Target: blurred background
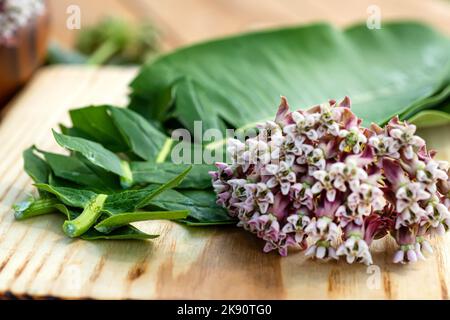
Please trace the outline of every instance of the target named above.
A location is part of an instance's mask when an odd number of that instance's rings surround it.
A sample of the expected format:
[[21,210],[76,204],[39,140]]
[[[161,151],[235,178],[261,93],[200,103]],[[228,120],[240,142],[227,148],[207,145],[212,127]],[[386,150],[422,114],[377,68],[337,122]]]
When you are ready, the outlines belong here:
[[[383,19],[394,19],[401,18],[422,20],[432,24],[450,34],[445,24],[450,18],[450,9],[448,0],[387,0],[382,1],[372,0],[95,0],[50,0],[49,5],[53,20],[51,26],[51,37],[64,45],[69,47],[73,45],[77,34],[65,28],[67,15],[66,8],[70,5],[76,4],[81,8],[82,16],[82,27],[94,24],[107,15],[121,17],[131,22],[136,22],[150,19],[161,32],[163,49],[167,50],[184,45],[214,37],[226,35],[243,31],[285,25],[302,24],[325,20],[332,21],[339,26],[343,26],[368,19],[368,8],[372,5],[376,5],[380,8]],[[426,12],[434,12],[427,16]]]
[[[170,51],[175,48],[211,38],[264,28],[289,25],[304,24],[320,21],[327,21],[339,26],[346,26],[369,19],[372,14],[379,14],[383,22],[394,19],[413,19],[429,23],[441,31],[450,35],[448,24],[450,17],[450,1],[445,0],[234,0],[51,0],[27,0],[42,2],[44,9],[38,16],[27,23],[22,22],[20,27],[6,40],[0,41],[0,107],[5,105],[10,98],[27,82],[38,67],[44,64],[85,64],[98,65],[109,64],[128,65],[133,64],[138,65],[162,52]],[[0,0],[0,16],[5,16],[8,5],[28,2],[26,0]],[[0,18],[0,28],[4,29]]]

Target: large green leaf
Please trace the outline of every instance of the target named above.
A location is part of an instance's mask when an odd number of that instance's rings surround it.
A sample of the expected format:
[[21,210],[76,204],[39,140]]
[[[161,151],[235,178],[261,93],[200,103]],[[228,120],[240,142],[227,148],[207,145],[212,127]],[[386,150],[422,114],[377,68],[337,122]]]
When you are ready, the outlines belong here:
[[422,128],[437,126],[441,126],[450,124],[450,102],[446,102],[432,110],[425,110],[415,115],[409,119],[409,121]]
[[450,80],[449,84],[441,90],[433,95],[415,104],[411,107],[406,110],[401,116],[402,119],[406,119],[410,120],[416,116],[421,112],[426,111],[431,108],[433,109],[442,108],[443,105],[445,105],[445,101],[449,98],[450,94]]
[[421,128],[425,128],[429,127],[440,126],[450,124],[450,114],[442,111],[436,110],[425,110],[412,117],[409,121]]
[[293,108],[306,107],[332,99],[340,99],[346,95],[351,97],[355,113],[367,124],[371,122],[383,123],[392,116],[405,113],[411,106],[421,106],[421,101],[442,90],[449,78],[450,60],[450,40],[424,25],[408,22],[385,24],[378,30],[369,30],[364,24],[341,31],[329,25],[321,24],[251,33],[208,42],[181,49],[161,57],[143,68],[131,85],[132,90],[130,107],[146,117],[164,122],[167,129],[182,124],[192,132],[194,120],[203,120],[203,128],[244,127],[252,123],[274,118],[280,95],[286,96]]

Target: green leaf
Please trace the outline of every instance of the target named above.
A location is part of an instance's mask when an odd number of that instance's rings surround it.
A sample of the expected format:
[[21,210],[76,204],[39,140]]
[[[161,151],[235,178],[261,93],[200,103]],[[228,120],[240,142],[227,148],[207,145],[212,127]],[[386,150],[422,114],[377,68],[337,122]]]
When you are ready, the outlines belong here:
[[106,170],[116,174],[120,176],[124,176],[125,174],[122,169],[122,166],[120,158],[110,151],[106,149],[100,144],[92,141],[77,137],[72,137],[57,133],[56,131],[52,131],[55,139],[59,145],[67,149],[72,151],[81,153],[85,158],[94,164]]
[[72,127],[68,127],[62,124],[58,124],[62,134],[63,133],[65,135],[82,138],[89,140],[95,139],[94,138],[88,135],[88,134],[81,130],[77,128]]
[[[126,225],[113,230],[109,234],[105,234],[98,231],[93,227],[92,227],[79,237],[84,240],[140,240],[153,239],[159,237],[159,235],[148,234],[141,231],[135,227],[131,225]],[[69,219],[74,219],[78,217],[79,213],[69,210],[70,215]],[[106,216],[102,215],[99,220],[103,220]]]
[[436,93],[432,96],[425,99],[417,103],[402,114],[400,116],[401,119],[410,119],[420,112],[427,109],[434,108],[438,108],[450,95],[450,84],[443,89]]
[[[38,199],[30,198],[14,205],[13,208],[15,212],[15,218],[18,220],[22,220],[41,215],[53,213],[58,211],[62,213],[70,220],[74,220],[81,215],[80,213],[68,208],[55,198],[44,198]],[[99,239],[114,240],[141,239],[152,239],[158,237],[158,235],[150,235],[145,233],[130,225],[117,228],[107,235],[99,232],[93,228],[91,228],[80,237],[85,240],[95,240]]]
[[152,207],[168,210],[177,210],[188,209],[190,212],[187,221],[200,224],[201,223],[212,224],[228,222],[235,223],[235,220],[228,215],[225,209],[219,206],[215,203],[216,197],[213,191],[191,190],[183,192],[179,192],[174,190],[167,190],[167,191],[154,198],[150,203]]
[[152,196],[160,186],[150,186],[143,189],[122,191],[123,192],[114,193],[108,196],[107,200],[105,202],[103,210],[109,215],[113,215],[118,214],[125,212],[134,211],[138,203],[142,201],[144,198]]
[[[179,175],[162,185],[151,185],[143,189],[129,190],[118,192],[108,195],[102,207],[102,212],[112,215],[133,211],[138,208],[145,207],[155,197],[178,185],[190,171],[191,167],[188,167]],[[93,191],[66,187],[59,187],[46,184],[34,184],[38,189],[48,192],[52,194],[65,204],[72,207],[85,208],[91,201],[99,195]],[[175,209],[178,210],[185,210],[186,208]]]
[[192,168],[192,166],[190,166],[187,168],[178,175],[173,178],[164,184],[160,186],[151,193],[148,195],[137,204],[135,208],[138,209],[138,208],[142,208],[150,204],[151,200],[162,193],[178,186],[190,172]]
[[[107,197],[102,210],[110,215],[131,211],[135,209],[138,203],[139,203],[145,199],[150,199],[160,193],[163,186],[157,185],[153,185],[142,189],[134,190],[128,190],[111,194]],[[78,189],[67,187],[62,187],[45,184],[34,184],[39,189],[51,193],[62,202],[70,207],[85,208],[91,201],[91,200],[98,196],[98,193],[84,189]]]
[[102,105],[104,106],[92,106],[71,110],[69,111],[72,122],[74,128],[79,130],[90,136],[89,140],[92,140],[101,144],[112,151],[127,151],[128,147],[122,135],[115,125],[108,111],[110,106]]
[[78,188],[83,189],[83,188],[92,191],[97,192],[97,190],[94,190],[88,187],[84,187],[78,184],[63,178],[58,177],[54,174],[52,172],[49,177],[48,185],[55,187],[66,187],[76,189]]
[[122,213],[111,216],[103,220],[96,225],[95,229],[103,233],[110,233],[113,229],[117,227],[126,225],[132,222],[152,220],[171,220],[184,219],[188,216],[189,210],[180,210],[178,211],[164,211],[142,212],[137,211],[133,212]]
[[450,101],[446,101],[445,103],[441,104],[441,105],[436,107],[436,110],[439,110],[443,112],[450,113]]
[[220,224],[224,222],[230,222],[235,223],[236,219],[229,216],[226,210],[222,207],[216,204],[217,197],[215,193],[211,190],[182,190],[181,193],[192,200],[197,209],[193,214],[189,214],[191,218],[194,218],[200,222],[210,223],[215,222]]
[[437,110],[425,110],[415,115],[408,120],[417,126],[417,127],[424,128],[436,126],[440,126],[450,124],[450,115],[449,113]]
[[47,183],[51,172],[51,169],[47,163],[40,157],[35,153],[37,149],[33,146],[23,152],[24,165],[24,169],[27,173],[33,180],[34,182],[39,183]]
[[87,190],[76,189],[67,187],[59,187],[53,186],[46,184],[34,184],[39,189],[48,192],[56,196],[60,201],[69,206],[80,208],[84,208],[89,204],[91,200],[98,195],[94,192]]
[[[274,119],[280,95],[286,96],[295,110],[326,101],[331,98],[340,99],[347,95],[352,98],[354,112],[363,119],[366,125],[372,122],[383,123],[392,116],[406,112],[409,108],[438,92],[449,80],[450,55],[450,40],[424,25],[410,22],[384,24],[380,30],[369,30],[365,24],[352,27],[342,31],[325,24],[320,24],[251,33],[203,43],[174,51],[145,66],[131,85],[132,90],[130,108],[137,111],[148,119],[155,117],[165,124],[167,130],[173,128],[169,123],[181,123],[193,133],[193,120],[203,120],[203,129],[232,127],[239,128],[265,120]],[[171,92],[173,99],[167,99],[167,92]]]
[[99,194],[92,199],[84,208],[83,212],[76,218],[72,220],[66,220],[63,225],[63,229],[66,235],[70,237],[77,237],[83,234],[88,231],[90,227],[94,225],[97,220],[101,215],[104,203],[107,198],[107,195]]
[[[160,188],[162,186],[154,185],[138,190],[130,190],[114,193],[108,196],[104,203],[102,211],[107,213],[110,215],[134,210],[137,204]],[[84,189],[78,189],[67,187],[61,187],[45,184],[34,184],[39,189],[51,193],[62,202],[68,206],[80,208],[85,208],[94,198],[98,196],[98,193]]]
[[108,108],[115,124],[125,138],[131,150],[140,157],[145,160],[155,160],[162,149],[168,137],[155,128],[140,115],[131,110],[122,108],[112,107]]
[[190,77],[192,75],[186,75],[174,85],[175,97],[175,103],[176,109],[173,114],[177,120],[187,128],[193,132],[194,128],[193,127],[194,121],[202,120],[202,126],[207,129],[212,128],[223,130],[227,129],[224,122],[219,119],[219,113],[215,104],[215,101],[219,102],[224,99],[218,96],[212,95],[211,98],[202,95],[203,87]]
[[94,170],[76,156],[66,156],[64,155],[46,152],[42,152],[53,172],[56,176],[74,182],[78,184],[87,186],[92,189],[105,190],[111,191],[115,190],[115,186],[110,183],[105,179],[104,179]]
[[[155,184],[162,184],[171,179],[172,179],[180,174],[189,167],[189,165],[181,164],[176,164],[168,162],[164,163],[142,162],[131,162],[130,166],[132,172],[134,183]],[[192,165],[192,169],[186,177],[177,187],[179,189],[186,189],[190,188],[199,189],[204,189],[211,188],[211,178],[207,171],[216,170],[215,166],[211,165],[200,164],[198,165]]]
[[141,231],[134,227],[130,226],[124,226],[126,227],[121,227],[112,231],[111,233],[107,234],[102,233],[92,228],[82,235],[80,239],[87,240],[138,240],[153,239],[159,237],[159,235],[153,235],[147,234]]
[[[98,177],[104,181],[104,183],[114,190],[122,190],[124,186],[120,183],[124,176],[121,176],[119,180],[116,174],[106,170],[94,164],[81,154],[77,152],[74,152],[73,155],[82,162],[94,172]],[[120,160],[121,167],[123,171],[123,160]],[[126,179],[132,179],[128,177]]]

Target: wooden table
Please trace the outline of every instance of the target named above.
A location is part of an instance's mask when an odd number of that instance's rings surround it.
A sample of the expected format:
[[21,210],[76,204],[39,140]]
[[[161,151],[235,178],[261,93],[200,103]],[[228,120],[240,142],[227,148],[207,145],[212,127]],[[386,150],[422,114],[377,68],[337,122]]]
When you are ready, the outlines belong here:
[[[63,235],[61,228],[63,218],[58,215],[40,217],[22,222],[15,222],[10,206],[32,192],[31,180],[22,170],[21,151],[33,143],[44,149],[59,151],[49,132],[60,122],[68,123],[67,109],[97,103],[126,104],[127,86],[138,70],[131,68],[109,68],[63,67],[43,68],[18,98],[12,102],[3,116],[0,128],[0,177],[0,293],[7,297],[113,298],[163,299],[168,298],[241,298],[251,299],[272,298],[304,299],[323,298],[327,299],[370,298],[392,299],[407,298],[447,299],[450,282],[450,239],[448,235],[435,241],[435,254],[425,261],[409,266],[394,265],[390,261],[394,249],[391,241],[379,241],[374,244],[374,267],[368,268],[361,265],[348,265],[344,262],[321,263],[305,259],[302,254],[293,254],[285,258],[261,252],[263,243],[252,235],[237,228],[188,228],[169,222],[140,223],[145,231],[160,233],[161,237],[152,241],[104,241],[90,242],[69,239]],[[166,49],[207,38],[263,26],[311,22],[318,19],[332,21],[339,25],[345,25],[366,16],[366,8],[371,1],[263,1],[253,0],[135,1],[111,1],[106,10],[121,5],[131,10],[130,16],[150,15],[162,29]],[[434,25],[442,31],[450,34],[450,4],[436,1],[386,1],[377,1],[384,17],[418,18]],[[450,160],[450,141],[442,138],[450,136],[450,126],[421,132],[429,143],[440,151],[440,158]],[[70,0],[70,3],[88,3],[88,1]]]
[[78,5],[81,11],[81,27],[93,24],[105,15],[120,16],[132,22],[145,19],[149,19],[154,22],[161,33],[163,48],[167,50],[206,39],[245,31],[284,25],[302,24],[326,20],[340,26],[345,26],[358,22],[365,22],[369,14],[367,11],[370,5],[377,5],[381,11],[382,20],[401,19],[417,19],[431,24],[450,35],[450,1],[446,0],[95,0],[49,0],[53,19],[52,28],[52,35],[54,39],[66,46],[72,46],[77,30],[67,30],[66,25],[67,16],[66,12],[68,5]]

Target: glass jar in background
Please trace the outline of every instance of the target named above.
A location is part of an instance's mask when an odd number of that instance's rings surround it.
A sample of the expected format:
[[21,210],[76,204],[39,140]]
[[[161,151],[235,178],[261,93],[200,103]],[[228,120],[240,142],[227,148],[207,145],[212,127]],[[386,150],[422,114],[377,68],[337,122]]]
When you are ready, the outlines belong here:
[[9,98],[30,78],[33,73],[44,61],[47,49],[47,41],[49,30],[49,17],[45,0],[0,0],[0,108],[4,105]]

